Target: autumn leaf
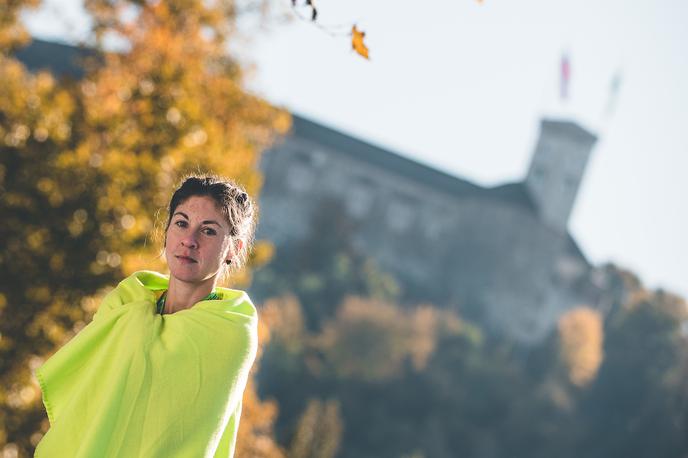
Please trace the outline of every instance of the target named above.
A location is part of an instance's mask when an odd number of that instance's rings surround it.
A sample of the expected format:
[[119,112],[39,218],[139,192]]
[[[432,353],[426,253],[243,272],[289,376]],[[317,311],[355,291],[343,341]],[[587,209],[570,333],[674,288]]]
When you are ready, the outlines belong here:
[[365,32],[358,30],[355,24],[352,28],[352,46],[355,51],[360,55],[369,60],[369,51],[363,41],[365,34]]

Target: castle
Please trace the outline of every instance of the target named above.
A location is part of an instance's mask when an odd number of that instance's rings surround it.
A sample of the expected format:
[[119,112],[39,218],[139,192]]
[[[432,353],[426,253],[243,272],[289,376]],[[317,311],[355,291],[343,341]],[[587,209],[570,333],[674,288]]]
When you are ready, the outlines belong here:
[[307,236],[309,222],[321,196],[341,197],[350,218],[357,220],[356,246],[374,259],[383,270],[393,273],[407,289],[415,290],[419,297],[440,297],[442,302],[473,311],[489,329],[525,344],[537,342],[549,333],[563,312],[575,306],[590,303],[592,299],[587,287],[592,268],[567,230],[570,214],[596,137],[576,124],[565,120],[546,119],[541,122],[539,139],[524,181],[486,188],[426,166],[294,114],[292,132],[277,146],[263,154],[260,166],[265,176],[260,202],[262,214],[257,236],[273,240],[278,246]]

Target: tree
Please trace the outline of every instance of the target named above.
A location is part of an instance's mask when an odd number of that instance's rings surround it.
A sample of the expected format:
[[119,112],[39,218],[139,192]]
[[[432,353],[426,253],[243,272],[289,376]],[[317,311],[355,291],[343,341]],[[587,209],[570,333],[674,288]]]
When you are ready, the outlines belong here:
[[[3,279],[0,295],[0,446],[10,441],[20,455],[28,455],[48,426],[32,370],[90,321],[102,293],[136,269],[163,270],[163,263],[156,257],[161,241],[152,236],[163,222],[153,216],[164,207],[178,178],[189,172],[212,172],[236,178],[256,198],[262,183],[257,167],[260,152],[289,127],[289,115],[244,91],[241,65],[226,53],[226,43],[234,37],[235,6],[234,2],[206,2],[201,0],[157,2],[91,0],[85,3],[94,23],[95,57],[84,63],[85,75],[82,80],[59,79],[47,73],[30,74],[11,54],[25,36],[17,13],[36,1],[4,3],[0,11],[0,188],[3,192],[0,207],[5,222],[0,229],[0,273]],[[270,252],[269,244],[259,241],[249,267],[235,275],[234,282],[245,285],[250,279],[251,268]],[[102,41],[109,36],[118,36],[126,45],[122,52],[105,52]]]
[[[683,327],[688,314],[688,306],[684,300],[661,290],[648,292],[636,278],[631,278],[630,287],[619,292],[627,299],[608,317],[605,327],[605,359],[594,382],[580,399],[578,452],[592,457],[613,456],[639,456],[669,457],[683,455],[688,448],[685,437],[686,418],[685,411],[685,382],[681,376],[688,343]],[[620,279],[630,277],[628,272],[617,272]]]
[[339,448],[343,428],[339,410],[339,403],[335,400],[330,400],[323,403],[317,399],[313,398],[308,401],[306,409],[301,417],[288,454],[289,458],[334,458]]
[[[97,195],[87,191],[97,188],[96,176],[90,168],[78,169],[65,165],[62,160],[78,141],[79,134],[72,128],[80,119],[79,103],[73,92],[46,73],[31,75],[17,62],[3,54],[0,58],[0,140],[1,144],[0,183],[2,194],[0,209],[4,222],[0,230],[0,274],[3,280],[0,292],[0,397],[3,401],[0,411],[0,443],[12,440],[21,451],[30,450],[38,441],[33,433],[47,428],[47,421],[42,422],[43,415],[39,387],[31,381],[31,370],[40,364],[45,355],[70,338],[86,321],[92,305],[87,295],[97,294],[99,288],[114,280],[114,270],[95,272],[90,269],[99,252],[110,253],[105,238],[93,218],[97,208]],[[101,257],[101,263],[116,265],[116,258]]]
[[601,316],[599,312],[587,307],[580,307],[565,313],[559,321],[559,326],[561,359],[567,370],[570,381],[576,385],[584,385],[594,379],[603,359],[603,333]]
[[[406,361],[410,361],[416,370],[423,370],[436,345],[436,331],[441,315],[440,311],[430,306],[420,307],[415,310],[403,310],[399,307],[389,303],[355,297],[347,297],[338,309],[336,318],[327,323],[320,334],[316,337],[318,349],[323,353],[326,365],[340,377],[344,379],[351,378],[368,381],[385,380],[399,376]],[[446,319],[451,317],[444,313]]]

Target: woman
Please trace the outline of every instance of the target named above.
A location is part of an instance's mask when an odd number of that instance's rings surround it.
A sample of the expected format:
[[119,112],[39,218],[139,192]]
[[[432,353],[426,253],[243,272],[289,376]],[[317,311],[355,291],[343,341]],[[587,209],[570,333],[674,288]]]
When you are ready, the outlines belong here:
[[103,299],[91,323],[36,370],[51,427],[36,448],[35,457],[124,457],[128,458],[183,457],[233,457],[243,392],[257,349],[257,313],[246,292],[216,286],[218,279],[231,267],[243,264],[253,240],[255,223],[255,206],[243,190],[231,182],[211,177],[192,177],[186,179],[172,196],[165,232],[164,252],[170,272],[169,277],[153,271],[138,271],[125,279]]

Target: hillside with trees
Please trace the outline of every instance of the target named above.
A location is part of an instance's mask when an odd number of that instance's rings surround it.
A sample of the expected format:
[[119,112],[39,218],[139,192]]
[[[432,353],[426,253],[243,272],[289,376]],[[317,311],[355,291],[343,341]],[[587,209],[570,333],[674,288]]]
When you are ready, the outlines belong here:
[[336,215],[342,214],[340,204],[326,200],[312,223],[310,236],[276,253],[274,261],[257,272],[253,288],[269,292],[260,313],[273,335],[266,349],[257,381],[262,398],[274,399],[280,407],[276,425],[277,441],[288,445],[296,433],[300,413],[313,400],[338,403],[343,429],[339,458],[420,457],[581,457],[679,457],[688,452],[685,430],[688,425],[688,336],[686,325],[688,310],[685,300],[667,292],[647,290],[636,276],[610,264],[602,268],[609,281],[604,293],[610,308],[604,312],[583,304],[564,314],[550,336],[539,344],[528,348],[487,333],[480,322],[470,322],[453,310],[427,303],[409,304],[394,285],[394,281],[351,245],[351,232]]

